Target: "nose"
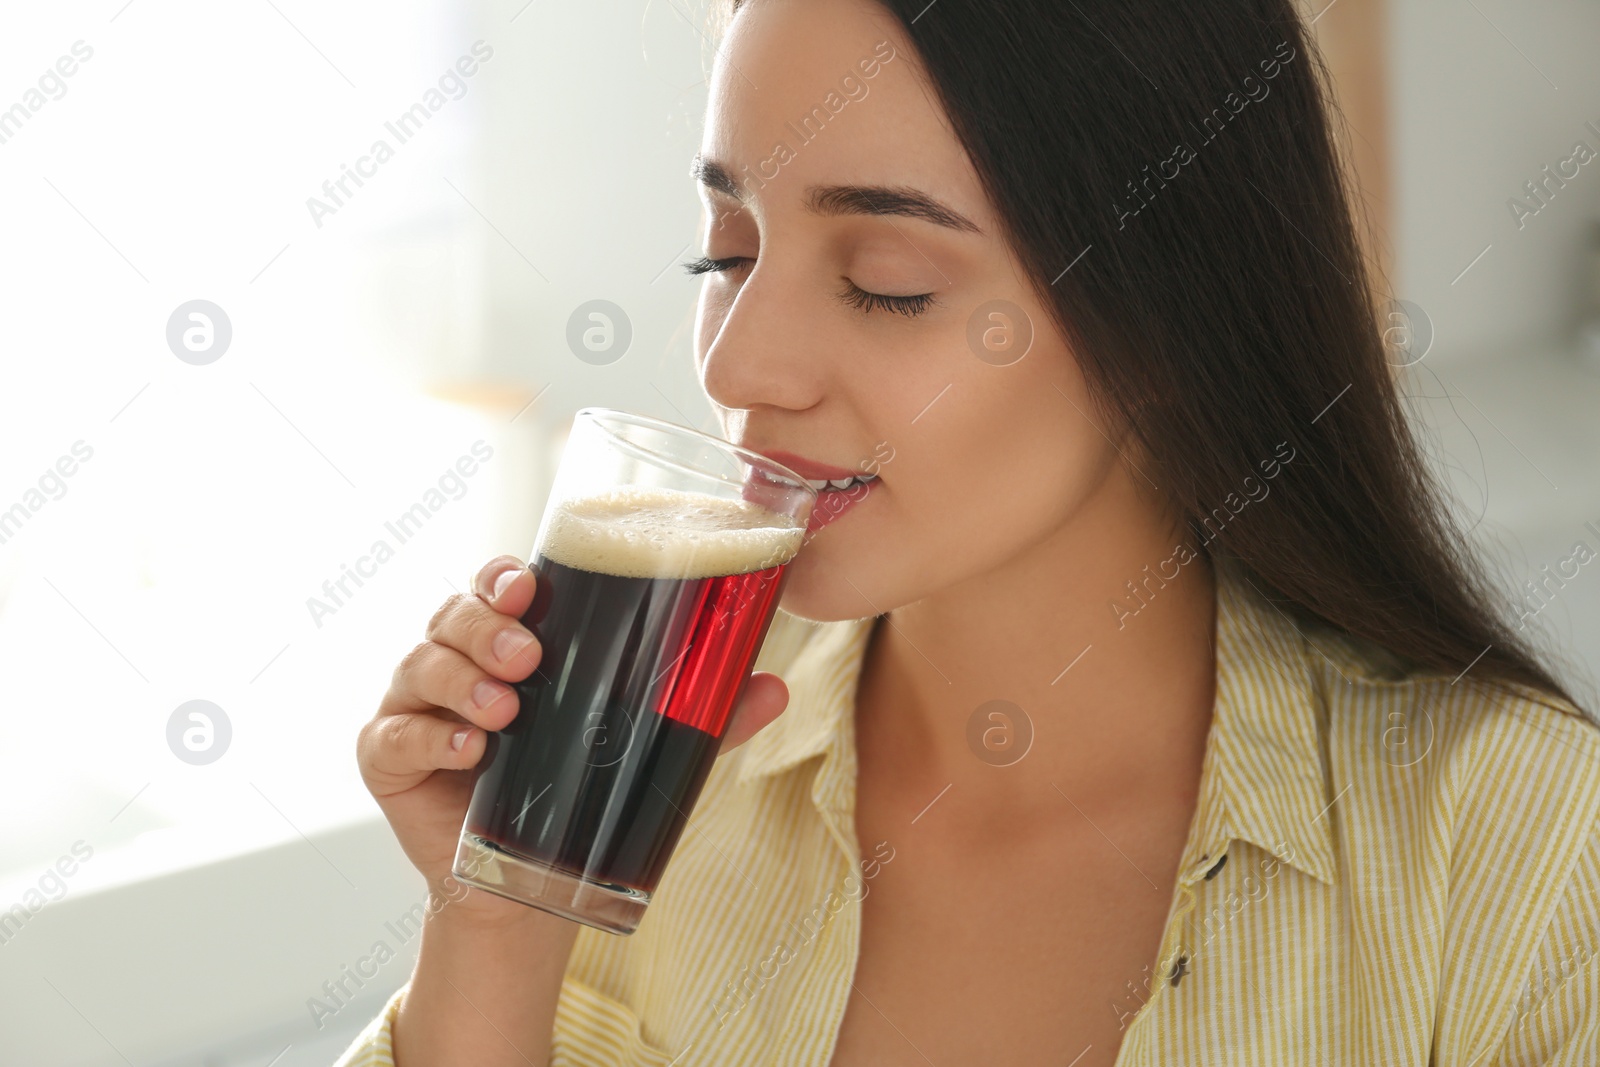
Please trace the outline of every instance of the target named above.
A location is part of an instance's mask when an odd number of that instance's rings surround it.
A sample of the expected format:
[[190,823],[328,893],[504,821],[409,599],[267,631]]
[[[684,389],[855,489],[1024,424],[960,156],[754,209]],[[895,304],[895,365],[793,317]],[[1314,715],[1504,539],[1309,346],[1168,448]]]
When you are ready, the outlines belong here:
[[704,353],[699,369],[702,386],[711,402],[727,410],[753,410],[764,406],[798,412],[814,405],[822,398],[827,364],[817,334],[814,312],[798,294],[803,290],[792,280],[785,282],[771,269],[770,258],[758,262],[728,305],[720,305],[707,294],[698,307],[697,349]]

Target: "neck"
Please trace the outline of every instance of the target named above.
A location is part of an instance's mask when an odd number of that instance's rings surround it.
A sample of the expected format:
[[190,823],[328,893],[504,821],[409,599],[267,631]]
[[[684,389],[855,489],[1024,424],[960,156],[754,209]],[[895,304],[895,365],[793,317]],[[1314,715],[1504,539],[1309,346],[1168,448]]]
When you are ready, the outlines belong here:
[[[1154,796],[1160,801],[1193,802],[1214,698],[1214,577],[1206,560],[1197,556],[1180,566],[1173,554],[1178,538],[1174,524],[1153,523],[1132,532],[1125,501],[1082,509],[1070,524],[996,569],[961,581],[879,619],[866,651],[857,703],[857,731],[864,769],[887,777],[908,796],[934,796],[947,783],[977,810],[1009,817],[1038,806],[1038,797],[1058,788],[1079,806]],[[993,701],[1007,701],[1016,709],[991,704],[972,725],[975,711]]]

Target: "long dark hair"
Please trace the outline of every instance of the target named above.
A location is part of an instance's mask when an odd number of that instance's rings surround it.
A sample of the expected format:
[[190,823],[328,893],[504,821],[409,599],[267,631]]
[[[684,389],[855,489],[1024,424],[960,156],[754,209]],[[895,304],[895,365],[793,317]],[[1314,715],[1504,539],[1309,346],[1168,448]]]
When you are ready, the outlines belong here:
[[[1527,695],[1576,702],[1495,607],[1484,570],[1454,524],[1406,420],[1378,324],[1378,310],[1333,132],[1330,77],[1290,0],[1024,0],[1000,4],[953,0],[879,0],[902,24],[1042,301],[1075,354],[1104,417],[1134,433],[1156,470],[1144,469],[1183,516],[1200,551],[1235,564],[1264,595],[1304,624],[1327,626],[1379,646],[1408,664]],[[1226,522],[1285,442],[1293,461],[1279,468],[1273,503]],[[723,0],[719,20],[729,19],[741,0]]]

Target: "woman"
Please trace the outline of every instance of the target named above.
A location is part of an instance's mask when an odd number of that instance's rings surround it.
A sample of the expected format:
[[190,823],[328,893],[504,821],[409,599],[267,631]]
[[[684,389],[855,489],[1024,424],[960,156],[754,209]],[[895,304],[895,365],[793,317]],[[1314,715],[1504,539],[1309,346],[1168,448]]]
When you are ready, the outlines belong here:
[[415,973],[343,1063],[904,1064],[1596,1063],[1600,876],[1600,739],[1564,691],[1500,618],[1426,476],[1391,383],[1307,33],[1284,0],[975,5],[949,0],[746,0],[729,13],[695,170],[708,211],[696,365],[727,436],[824,479],[876,473],[811,541],[793,564],[782,607],[691,825],[637,934],[619,938],[461,887],[448,876],[474,767],[540,652],[519,622],[536,578],[514,557],[496,559],[436,614],[359,742],[362,773],[435,897]]

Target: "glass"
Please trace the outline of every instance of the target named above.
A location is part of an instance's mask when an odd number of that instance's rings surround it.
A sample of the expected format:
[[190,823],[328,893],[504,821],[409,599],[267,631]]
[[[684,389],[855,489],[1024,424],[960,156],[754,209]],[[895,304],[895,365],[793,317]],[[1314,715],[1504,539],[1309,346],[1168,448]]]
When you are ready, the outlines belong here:
[[507,729],[489,734],[452,872],[464,883],[613,933],[635,931],[715,759],[726,725],[777,608],[788,565],[799,550],[818,493],[802,477],[761,455],[697,431],[618,411],[587,407],[576,413],[529,564],[538,577],[534,603],[521,619],[543,646],[540,662],[528,679],[515,685],[521,710]]

